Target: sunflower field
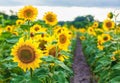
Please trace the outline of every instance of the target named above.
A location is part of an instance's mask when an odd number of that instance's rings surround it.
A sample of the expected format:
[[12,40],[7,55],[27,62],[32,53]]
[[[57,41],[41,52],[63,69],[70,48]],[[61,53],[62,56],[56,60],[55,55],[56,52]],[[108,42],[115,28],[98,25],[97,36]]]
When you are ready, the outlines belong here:
[[101,23],[97,21],[93,22],[93,24],[91,26],[84,28],[79,29],[80,40],[81,40],[83,51],[90,66],[92,71],[93,71],[93,76],[97,81],[99,83],[120,83],[120,73],[119,75],[120,69],[120,25],[118,24],[117,23],[117,19],[119,15],[120,14],[113,14],[111,11],[109,14],[108,12],[107,18]]
[[[43,17],[43,21],[36,20],[36,18],[38,14],[38,9],[30,5],[29,5],[20,9],[17,14],[18,17],[16,21],[10,20],[10,21],[6,23],[6,21],[3,16],[1,16],[1,20],[3,20],[0,26],[0,83],[69,83],[70,78],[73,74],[73,72],[71,68],[73,53],[75,46],[75,34],[72,30],[67,28],[67,26],[61,26],[57,25],[58,22],[56,14],[50,11],[46,12],[44,16]],[[9,22],[14,21],[11,23]]]
[[107,17],[103,22],[95,21],[88,23],[90,24],[83,28],[77,28],[73,26],[68,27],[68,25],[67,24],[62,26],[58,24],[59,20],[58,22],[57,16],[54,12],[50,11],[46,12],[44,15],[42,20],[37,20],[38,13],[39,13],[37,8],[30,5],[26,6],[25,6],[18,11],[16,19],[10,20],[6,20],[4,16],[0,16],[1,23],[0,24],[0,83],[70,83],[70,79],[74,76],[74,73],[72,69],[73,59],[75,54],[74,52],[76,48],[76,40],[79,36],[80,43],[82,44],[82,49],[86,59],[91,69],[92,74],[93,78],[98,82],[96,83],[120,83],[120,73],[119,75],[120,69],[120,25],[117,20],[118,15],[120,14],[115,14],[111,12],[105,17]]

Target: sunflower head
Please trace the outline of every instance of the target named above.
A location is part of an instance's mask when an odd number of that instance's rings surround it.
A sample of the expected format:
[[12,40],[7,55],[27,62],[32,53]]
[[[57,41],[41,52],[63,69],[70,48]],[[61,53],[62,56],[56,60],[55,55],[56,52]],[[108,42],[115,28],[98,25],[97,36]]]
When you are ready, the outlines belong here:
[[16,25],[20,25],[24,24],[24,21],[19,19],[16,21]]
[[3,31],[3,30],[0,26],[0,36],[1,34]]
[[102,41],[105,42],[110,40],[111,38],[112,37],[108,34],[102,34]]
[[108,18],[112,19],[113,17],[113,13],[111,12],[110,11],[107,15]]
[[87,31],[88,31],[88,34],[96,36],[94,35],[96,35],[95,31],[93,27],[89,27]]
[[46,55],[50,55],[54,57],[55,57],[61,61],[65,61],[63,60],[67,59],[69,58],[64,55],[60,54],[61,49],[54,44],[54,45],[51,44],[47,46],[47,50]]
[[100,24],[96,21],[94,22],[92,27],[95,28],[97,28],[99,25]]
[[78,30],[82,33],[85,33],[86,30],[83,28],[82,28]]
[[37,8],[34,7],[30,5],[29,6],[25,6],[25,7],[19,10],[18,14],[18,18],[23,18],[21,19],[29,20],[33,21],[37,16],[38,15],[38,11]]
[[96,47],[100,50],[103,50],[104,48],[104,46],[103,45],[99,45]]
[[68,46],[70,45],[69,34],[64,32],[61,32],[58,36],[58,45],[60,49],[64,50],[68,50]]
[[13,25],[10,25],[6,26],[6,31],[10,32],[14,32],[13,31],[15,27]]
[[42,56],[42,55],[39,49],[38,48],[38,44],[34,42],[30,39],[31,40],[25,40],[25,42],[23,38],[21,38],[17,44],[13,46],[11,55],[13,55],[13,60],[16,62],[18,62],[18,66],[24,70],[25,72],[28,68],[28,71],[31,67],[34,71],[35,68],[39,67],[40,59]]
[[85,36],[80,36],[80,40],[85,40]]
[[44,20],[46,24],[52,25],[52,26],[57,24],[58,20],[57,22],[57,18],[56,14],[55,14],[52,12],[49,12],[45,13],[45,14],[43,18],[43,20]]
[[107,31],[112,29],[113,27],[114,29],[115,23],[114,22],[108,19],[104,21],[103,24],[103,29]]
[[41,26],[37,24],[33,25],[30,29],[30,32],[36,33],[41,31]]

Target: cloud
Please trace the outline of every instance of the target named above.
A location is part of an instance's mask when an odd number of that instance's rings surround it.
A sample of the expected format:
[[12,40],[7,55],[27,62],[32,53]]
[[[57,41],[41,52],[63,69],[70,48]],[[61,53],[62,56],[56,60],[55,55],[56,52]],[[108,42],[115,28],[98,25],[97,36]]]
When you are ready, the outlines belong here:
[[0,0],[0,6],[16,6],[20,5],[18,6],[23,5],[30,5],[45,6],[75,6],[90,7],[120,7],[120,5],[119,0]]

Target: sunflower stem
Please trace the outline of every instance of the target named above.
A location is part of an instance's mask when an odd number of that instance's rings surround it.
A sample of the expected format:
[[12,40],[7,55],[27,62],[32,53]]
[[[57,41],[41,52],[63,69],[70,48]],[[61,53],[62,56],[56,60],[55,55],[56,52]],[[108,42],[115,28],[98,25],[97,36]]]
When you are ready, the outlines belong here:
[[30,67],[30,76],[32,79],[33,71]]

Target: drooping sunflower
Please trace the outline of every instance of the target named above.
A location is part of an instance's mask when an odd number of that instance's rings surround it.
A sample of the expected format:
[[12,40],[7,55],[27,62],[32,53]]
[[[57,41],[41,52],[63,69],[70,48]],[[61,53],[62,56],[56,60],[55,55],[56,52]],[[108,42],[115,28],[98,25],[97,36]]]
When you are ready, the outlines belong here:
[[25,20],[31,20],[31,21],[35,20],[38,14],[38,12],[37,8],[34,7],[30,5],[26,6],[23,8],[19,10],[18,14],[18,18],[21,18]]
[[45,55],[50,55],[57,58],[61,61],[65,61],[63,60],[68,59],[68,57],[64,55],[60,54],[61,49],[58,47],[56,47],[58,46],[54,44],[51,44],[47,45],[47,50]]
[[21,38],[16,45],[14,45],[11,51],[11,55],[13,55],[13,61],[18,63],[18,66],[24,70],[24,71],[32,69],[33,70],[38,67],[39,67],[39,63],[41,62],[40,58],[43,56],[41,52],[38,48],[38,44],[37,43],[32,41],[31,39],[27,40],[24,40],[24,38]]
[[102,36],[100,35],[98,35],[97,40],[97,47],[99,50],[103,50],[104,48],[103,43],[104,43],[102,39]]
[[61,32],[58,36],[58,47],[63,50],[66,50],[67,51],[70,44],[69,36],[68,33],[64,32]]
[[105,19],[107,20],[104,20],[103,27],[104,30],[108,31],[114,28],[115,24],[114,22],[109,19]]
[[46,24],[52,25],[52,26],[57,24],[58,20],[57,19],[57,15],[52,12],[49,12],[45,13],[45,14],[43,18],[43,20],[44,20]]

